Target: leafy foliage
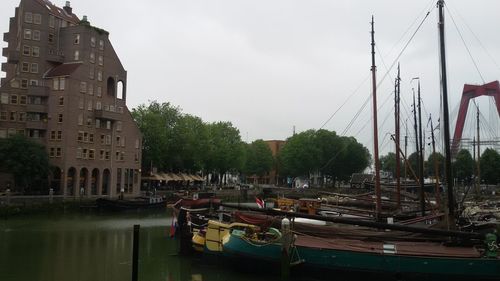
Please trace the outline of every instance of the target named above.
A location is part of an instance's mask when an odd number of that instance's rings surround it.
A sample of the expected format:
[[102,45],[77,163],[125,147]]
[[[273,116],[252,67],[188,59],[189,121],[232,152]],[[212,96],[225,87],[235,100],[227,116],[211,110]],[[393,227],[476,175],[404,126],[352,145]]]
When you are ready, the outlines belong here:
[[452,166],[453,167],[454,177],[458,179],[460,181],[470,182],[474,173],[474,161],[469,151],[465,149],[461,149],[458,153],[454,162]]
[[5,139],[0,139],[0,159],[3,159],[0,163],[0,169],[5,172],[12,174],[14,178],[15,183],[14,185],[22,191],[29,191],[38,187],[39,185],[47,180],[50,169],[48,156],[44,146],[31,140],[24,136],[20,135],[15,135]]
[[483,153],[480,158],[481,179],[488,184],[496,184],[500,183],[500,154],[493,149],[487,148]]
[[259,139],[247,145],[246,146],[246,158],[244,170],[247,175],[255,175],[262,176],[271,170],[274,164],[274,160],[271,149],[269,147],[263,140]]

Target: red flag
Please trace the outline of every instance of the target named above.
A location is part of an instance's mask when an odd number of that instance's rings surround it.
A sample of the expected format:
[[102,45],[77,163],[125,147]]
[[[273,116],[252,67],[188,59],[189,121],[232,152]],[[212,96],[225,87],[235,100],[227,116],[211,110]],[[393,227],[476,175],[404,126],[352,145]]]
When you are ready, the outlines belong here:
[[257,197],[254,199],[256,200],[256,204],[257,204],[259,208],[264,208],[265,204],[265,201]]

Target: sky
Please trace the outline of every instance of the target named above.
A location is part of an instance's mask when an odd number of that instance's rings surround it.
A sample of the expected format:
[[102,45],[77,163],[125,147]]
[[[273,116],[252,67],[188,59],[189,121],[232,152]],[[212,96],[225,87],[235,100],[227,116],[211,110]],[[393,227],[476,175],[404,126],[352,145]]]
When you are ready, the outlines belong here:
[[[436,124],[440,111],[439,61],[436,0],[428,1],[375,0],[371,1],[341,0],[317,0],[309,1],[287,0],[249,0],[245,1],[231,0],[72,0],[73,13],[80,17],[86,14],[91,24],[110,32],[110,39],[128,74],[127,104],[130,109],[154,100],[179,106],[184,113],[195,115],[208,122],[229,121],[239,129],[243,140],[250,142],[256,139],[285,139],[295,132],[322,128],[335,131],[340,135],[354,136],[372,151],[373,145],[371,100],[362,108],[371,95],[370,69],[371,65],[370,22],[373,14],[375,21],[375,30],[378,95],[379,142],[383,155],[394,148],[388,136],[394,132],[393,110],[393,93],[397,62],[401,68],[401,86],[403,135],[407,121],[410,133],[413,125],[410,106],[412,91],[418,83],[412,77],[419,77],[422,91],[424,127],[430,113]],[[464,83],[478,84],[500,79],[500,42],[498,16],[500,1],[494,0],[473,1],[467,0],[448,0],[446,4],[446,39],[450,112],[454,120]],[[20,0],[0,0],[0,32],[8,32],[8,22]],[[498,119],[498,115],[489,114],[490,100],[485,97],[478,100],[485,118]],[[62,7],[65,1],[57,0],[54,4]],[[352,121],[362,107],[358,118]]]

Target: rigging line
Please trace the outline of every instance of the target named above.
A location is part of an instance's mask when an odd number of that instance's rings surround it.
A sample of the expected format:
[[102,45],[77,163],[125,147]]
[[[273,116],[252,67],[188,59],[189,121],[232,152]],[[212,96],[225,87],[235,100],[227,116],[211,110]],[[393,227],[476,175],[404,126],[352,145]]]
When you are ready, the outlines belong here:
[[460,30],[457,25],[451,12],[447,7],[447,5],[445,5],[446,10],[447,10],[454,25],[458,33],[461,40],[469,55],[483,83],[484,85],[485,83],[485,81],[473,56],[469,48],[464,39]]
[[349,130],[350,128],[359,116],[366,106],[370,100],[371,96],[371,94],[370,94],[365,101],[358,111],[357,111],[355,115],[350,121],[346,127],[341,134],[343,136],[345,136]]
[[[469,30],[485,52],[487,54],[498,69],[499,70],[500,70],[500,66],[496,61],[495,59],[491,54],[486,48],[482,42],[472,29],[468,24],[467,22],[456,9],[454,9],[459,18],[461,19],[467,28]],[[449,3],[446,4],[449,6]]]
[[370,77],[370,75],[367,75],[365,78],[358,86],[349,96],[339,107],[321,126],[319,129],[321,129],[325,127],[331,120],[344,106],[354,95],[358,92],[362,85],[364,85],[366,82]]
[[381,83],[382,85],[382,83],[389,74],[390,70],[392,70],[392,69],[396,63],[400,58],[413,39],[416,35],[431,12],[435,7],[434,4],[431,9],[432,10],[429,10],[412,35],[406,43],[403,48],[398,55],[394,60],[390,66],[389,70],[384,74],[382,78],[377,84],[377,89]]

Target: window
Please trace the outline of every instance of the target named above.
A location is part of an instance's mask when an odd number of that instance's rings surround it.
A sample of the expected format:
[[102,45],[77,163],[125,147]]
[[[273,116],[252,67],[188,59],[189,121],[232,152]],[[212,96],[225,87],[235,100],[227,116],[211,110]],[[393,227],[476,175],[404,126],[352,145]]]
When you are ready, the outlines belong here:
[[34,14],[33,16],[33,20],[35,24],[41,24],[42,22],[42,18],[41,14]]
[[91,37],[90,43],[91,47],[95,47],[96,45],[96,38],[95,37]]
[[52,15],[50,15],[49,18],[49,27],[54,28],[55,26],[55,17]]
[[32,23],[33,21],[33,14],[31,12],[27,12],[25,13],[24,22],[28,23]]
[[65,79],[66,78],[62,77],[60,78],[59,79],[59,89],[61,90],[65,90]]
[[94,91],[93,84],[89,84],[88,87],[88,93],[89,95],[93,95],[94,93]]
[[92,66],[90,66],[89,71],[89,77],[90,79],[94,79],[95,73],[95,68]]
[[89,60],[91,63],[95,63],[95,53],[94,52],[90,52],[90,55]]
[[102,148],[100,151],[100,160],[104,160],[105,158],[105,152]]
[[0,103],[3,104],[8,104],[9,102],[9,94],[7,93],[1,93],[0,98]]
[[98,63],[101,67],[103,64],[103,57],[104,56],[100,55],[98,57]]
[[79,114],[78,117],[78,125],[83,125],[83,114]]
[[100,70],[98,70],[97,75],[97,79],[98,81],[102,81],[102,71]]
[[7,130],[5,129],[0,129],[0,138],[7,138]]
[[81,109],[85,108],[84,107],[84,102],[83,98],[79,98],[78,108]]
[[64,106],[64,97],[63,96],[59,96],[59,100],[58,105],[60,106]]
[[95,119],[95,128],[100,128],[100,119]]
[[74,34],[74,44],[79,44],[80,42],[80,34]]
[[13,94],[13,95],[10,96],[10,103],[13,104],[18,104],[18,96]]
[[38,73],[38,63],[31,63],[31,73]]
[[[38,41],[40,41],[40,31],[38,30],[33,30],[33,40]],[[49,38],[50,40],[50,35]]]
[[93,103],[92,105],[92,100],[89,100],[87,103],[87,109],[88,111],[92,111],[93,108],[92,107]]
[[18,121],[21,122],[25,122],[26,120],[26,112],[19,112],[18,115]]
[[40,48],[36,46],[33,46],[32,49],[32,56],[35,57],[39,57],[40,53]]
[[30,81],[29,82],[31,86],[38,86],[39,82],[38,80],[34,79],[30,79]]
[[111,151],[107,150],[105,152],[105,160],[110,160],[110,152]]
[[27,62],[22,62],[21,67],[21,71],[24,72],[29,72],[30,64]]
[[19,79],[12,79],[10,82],[10,86],[13,88],[18,88],[20,87],[19,83]]
[[106,135],[105,140],[105,144],[107,145],[111,145],[111,135]]
[[24,29],[24,39],[26,39],[30,40],[32,37],[32,33],[31,29]]
[[87,118],[87,123],[86,123],[88,127],[91,127],[92,125],[92,118]]
[[53,158],[54,156],[55,158],[55,148],[54,147],[50,147],[49,157]]
[[77,140],[79,142],[83,142],[83,140],[84,132],[82,131],[78,131]]
[[116,146],[120,146],[121,142],[121,137],[120,136],[116,136]]
[[53,33],[49,33],[48,36],[48,43],[54,43],[55,37]]
[[96,110],[101,110],[102,106],[101,107],[101,103],[102,102],[98,101],[96,103]]
[[78,147],[80,148],[77,148],[76,158],[79,159],[83,158],[82,157],[82,148]]
[[57,140],[62,140],[62,131],[57,131]]
[[23,129],[17,129],[17,134],[20,135],[25,135],[25,130]]
[[10,115],[9,120],[12,121],[16,121],[17,119],[17,112],[10,112],[9,117]]
[[88,157],[88,149],[84,148],[82,150],[82,157],[83,159],[87,159]]
[[99,86],[97,86],[97,96],[100,97],[102,96],[102,88]]
[[7,119],[7,112],[5,111],[1,111],[0,114],[0,121],[6,121]]
[[80,92],[82,93],[86,93],[87,87],[86,82],[81,82],[80,85]]
[[89,134],[86,132],[84,132],[83,137],[83,142],[88,142],[89,140]]
[[59,90],[59,78],[54,78],[53,81],[53,90]]
[[106,129],[111,129],[111,121],[107,120],[109,121],[106,121]]
[[135,148],[138,149],[139,149],[139,139],[136,139],[135,144]]
[[27,103],[27,96],[25,95],[21,95],[19,98],[19,104],[24,105],[28,104]]
[[50,138],[50,140],[55,140],[56,136],[56,131],[51,131]]
[[[16,134],[16,129],[12,128],[9,128],[8,131],[8,136],[12,136]],[[33,130],[32,133],[31,137],[36,138],[38,138],[39,134],[38,130]]]
[[61,147],[57,147],[56,150],[56,157],[61,157],[62,155],[62,151]]
[[91,159],[95,159],[95,150],[93,149],[89,149],[88,153],[89,151],[88,158]]
[[122,129],[122,122],[121,121],[117,121],[116,131],[121,131]]
[[75,61],[79,60],[79,50],[75,50],[74,53],[74,60],[77,60]]
[[103,40],[99,40],[99,48],[100,50],[104,50],[104,41]]
[[89,143],[94,143],[94,134],[93,133],[89,133],[89,141],[88,139]]
[[31,47],[29,46],[24,45],[23,48],[23,55],[26,56],[31,56]]
[[28,85],[28,79],[21,79],[21,88],[23,89],[27,89]]
[[62,123],[63,121],[63,114],[58,114],[58,123]]

